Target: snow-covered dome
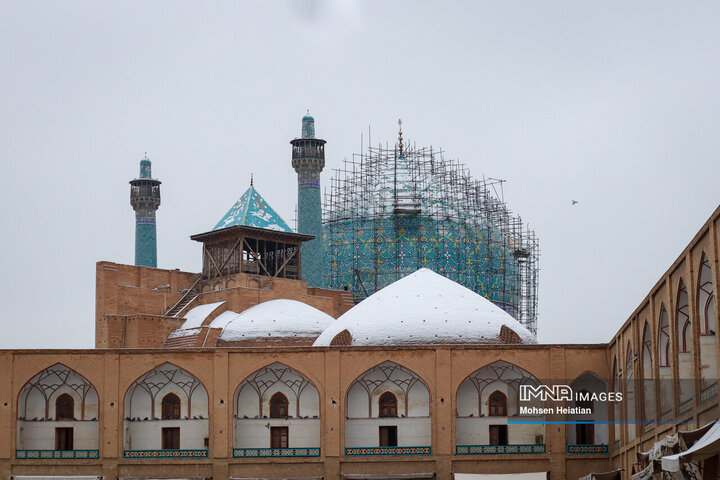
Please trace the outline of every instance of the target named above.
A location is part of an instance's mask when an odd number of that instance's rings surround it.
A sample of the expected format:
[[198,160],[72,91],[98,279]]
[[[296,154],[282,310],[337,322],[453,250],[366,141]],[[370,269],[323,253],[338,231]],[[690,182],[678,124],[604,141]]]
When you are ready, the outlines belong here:
[[334,321],[315,341],[314,346],[345,345],[361,346],[372,345],[467,344],[536,343],[534,335],[510,315],[480,295],[428,269],[423,268],[395,282],[370,296]]
[[309,344],[334,321],[333,317],[313,307],[298,301],[286,299],[277,299],[264,302],[254,306],[231,318],[227,316],[216,319],[218,324],[210,326],[224,327],[218,339],[223,342],[242,343],[261,343],[266,344],[291,342]]

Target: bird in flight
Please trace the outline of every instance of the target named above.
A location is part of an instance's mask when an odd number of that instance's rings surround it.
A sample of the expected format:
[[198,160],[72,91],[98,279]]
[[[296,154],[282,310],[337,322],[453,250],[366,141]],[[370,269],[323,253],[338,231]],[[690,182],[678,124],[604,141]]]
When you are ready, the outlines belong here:
[[576,200],[572,200],[571,203],[571,205],[575,205],[579,203],[580,202]]

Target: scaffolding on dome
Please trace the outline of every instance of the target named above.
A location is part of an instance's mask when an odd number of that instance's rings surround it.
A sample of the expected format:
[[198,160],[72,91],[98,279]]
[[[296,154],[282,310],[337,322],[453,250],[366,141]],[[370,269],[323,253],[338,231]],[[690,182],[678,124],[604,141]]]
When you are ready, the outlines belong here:
[[323,231],[325,254],[325,277],[328,288],[349,290],[357,302],[395,281],[423,267],[431,269],[486,297],[509,313],[532,332],[537,334],[537,300],[539,265],[539,244],[534,232],[524,225],[520,217],[512,214],[503,200],[502,179],[473,179],[462,162],[444,159],[443,151],[414,147],[400,149],[378,146],[345,160],[342,168],[334,170],[329,192],[325,192],[323,215]]

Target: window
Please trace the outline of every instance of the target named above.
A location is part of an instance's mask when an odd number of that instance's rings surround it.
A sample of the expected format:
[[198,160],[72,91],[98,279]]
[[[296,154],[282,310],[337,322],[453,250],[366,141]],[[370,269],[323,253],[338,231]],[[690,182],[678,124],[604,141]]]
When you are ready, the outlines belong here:
[[288,448],[288,427],[271,427],[271,448]]
[[55,428],[55,450],[73,450],[73,428]]
[[288,401],[286,396],[278,392],[271,397],[270,404],[270,418],[284,418],[288,417]]
[[397,446],[397,426],[379,426],[379,446],[383,447],[386,446],[390,447]]
[[582,445],[590,445],[594,444],[594,424],[576,424],[576,440],[577,444]]
[[171,393],[165,396],[162,401],[162,419],[180,419],[180,400],[175,394]]
[[489,425],[489,433],[490,445],[508,445],[507,425]]
[[74,400],[69,394],[63,394],[58,396],[56,400],[56,420],[74,420]]
[[489,416],[507,416],[507,400],[506,395],[499,391],[495,391],[490,395],[489,400]]
[[170,427],[168,428],[162,428],[162,449],[180,449],[180,427]]
[[379,403],[379,417],[397,417],[397,400],[394,394],[390,392],[385,392],[380,396]]

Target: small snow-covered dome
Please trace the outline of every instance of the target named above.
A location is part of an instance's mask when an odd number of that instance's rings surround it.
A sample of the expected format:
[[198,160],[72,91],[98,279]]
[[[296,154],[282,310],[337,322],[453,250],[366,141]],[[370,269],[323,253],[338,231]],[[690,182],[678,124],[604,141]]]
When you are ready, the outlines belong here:
[[224,327],[219,337],[220,341],[227,343],[244,344],[248,343],[265,345],[272,344],[303,344],[310,345],[319,334],[334,321],[333,317],[313,307],[298,301],[286,299],[277,299],[264,302],[254,306],[233,317],[218,318],[218,326]]
[[315,341],[314,346],[345,345],[361,346],[376,345],[476,344],[537,343],[532,333],[506,312],[475,292],[428,269],[423,268],[395,282],[370,296],[334,321]]

